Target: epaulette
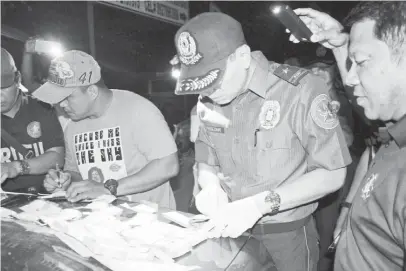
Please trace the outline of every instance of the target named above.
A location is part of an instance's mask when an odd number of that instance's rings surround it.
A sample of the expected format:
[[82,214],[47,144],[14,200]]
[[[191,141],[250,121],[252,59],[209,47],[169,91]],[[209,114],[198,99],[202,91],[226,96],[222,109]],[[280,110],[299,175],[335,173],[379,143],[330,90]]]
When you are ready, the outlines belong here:
[[277,64],[278,66],[274,69],[273,74],[278,77],[287,82],[295,86],[298,86],[301,79],[305,77],[310,71],[306,69],[298,67],[288,65],[284,64]]

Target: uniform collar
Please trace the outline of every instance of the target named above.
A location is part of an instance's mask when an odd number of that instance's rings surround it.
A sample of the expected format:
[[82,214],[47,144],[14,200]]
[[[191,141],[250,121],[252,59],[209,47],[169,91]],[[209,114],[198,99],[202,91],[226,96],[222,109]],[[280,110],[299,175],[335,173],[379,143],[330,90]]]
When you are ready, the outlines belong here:
[[263,54],[263,53],[259,51],[255,51],[251,53],[251,69],[248,88],[251,91],[255,93],[265,99],[266,92],[268,88],[267,79],[268,81],[269,66],[267,58]]
[[390,135],[394,140],[399,147],[400,148],[402,148],[406,146],[406,115],[405,115],[398,121],[389,127],[388,128],[388,132]]

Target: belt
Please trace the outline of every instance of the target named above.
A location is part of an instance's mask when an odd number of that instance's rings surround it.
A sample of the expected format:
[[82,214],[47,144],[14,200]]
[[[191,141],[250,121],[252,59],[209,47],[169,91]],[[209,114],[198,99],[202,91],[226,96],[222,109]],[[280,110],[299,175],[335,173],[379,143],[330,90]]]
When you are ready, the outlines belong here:
[[310,215],[306,217],[295,221],[290,222],[278,223],[271,223],[257,224],[252,230],[252,234],[260,235],[271,234],[281,233],[293,231],[298,229],[307,224],[310,219],[313,215]]

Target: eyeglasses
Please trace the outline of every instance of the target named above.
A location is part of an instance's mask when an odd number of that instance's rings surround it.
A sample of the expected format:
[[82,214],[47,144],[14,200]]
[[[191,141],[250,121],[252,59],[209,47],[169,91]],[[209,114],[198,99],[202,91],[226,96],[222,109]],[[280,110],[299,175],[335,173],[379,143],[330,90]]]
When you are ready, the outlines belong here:
[[6,89],[12,86],[16,83],[18,83],[19,77],[19,73],[20,72],[16,71],[14,73],[14,79],[13,83],[7,86],[1,87],[1,90]]

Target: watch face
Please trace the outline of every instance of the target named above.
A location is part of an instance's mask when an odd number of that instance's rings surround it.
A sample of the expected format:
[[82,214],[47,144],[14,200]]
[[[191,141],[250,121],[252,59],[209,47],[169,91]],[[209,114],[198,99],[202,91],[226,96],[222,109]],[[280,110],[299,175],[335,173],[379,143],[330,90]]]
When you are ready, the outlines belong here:
[[272,214],[275,214],[279,212],[280,204],[280,196],[276,193],[274,191],[270,191],[266,197],[265,200],[270,206],[272,210]]

